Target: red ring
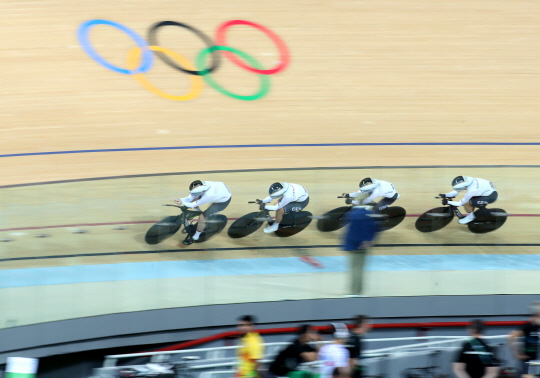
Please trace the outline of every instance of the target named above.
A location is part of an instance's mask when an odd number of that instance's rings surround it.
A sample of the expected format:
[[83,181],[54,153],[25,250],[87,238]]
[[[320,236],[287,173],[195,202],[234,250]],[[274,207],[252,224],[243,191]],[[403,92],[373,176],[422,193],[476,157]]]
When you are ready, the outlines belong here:
[[227,51],[222,52],[224,56],[237,65],[249,71],[260,74],[267,75],[275,74],[285,69],[290,61],[290,55],[287,47],[284,42],[279,36],[269,29],[259,24],[253,22],[242,20],[231,20],[220,25],[216,31],[216,45],[221,46],[226,46],[225,32],[230,26],[239,25],[248,25],[260,30],[268,36],[277,46],[280,54],[280,62],[274,68],[265,70],[263,69],[257,69],[247,65],[235,55]]

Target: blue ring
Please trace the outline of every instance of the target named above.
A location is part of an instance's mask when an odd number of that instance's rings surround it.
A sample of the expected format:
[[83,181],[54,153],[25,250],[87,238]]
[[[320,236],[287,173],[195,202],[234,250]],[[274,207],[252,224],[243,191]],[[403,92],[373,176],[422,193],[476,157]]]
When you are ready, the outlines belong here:
[[[84,22],[80,26],[78,32],[78,38],[82,48],[89,56],[99,64],[115,72],[129,75],[148,72],[152,67],[154,56],[147,42],[133,30],[121,24],[107,20],[95,19]],[[141,48],[143,58],[140,67],[133,70],[123,69],[112,64],[103,59],[95,50],[92,46],[89,40],[89,31],[91,27],[96,25],[108,25],[118,29],[124,32],[134,40],[139,48]]]

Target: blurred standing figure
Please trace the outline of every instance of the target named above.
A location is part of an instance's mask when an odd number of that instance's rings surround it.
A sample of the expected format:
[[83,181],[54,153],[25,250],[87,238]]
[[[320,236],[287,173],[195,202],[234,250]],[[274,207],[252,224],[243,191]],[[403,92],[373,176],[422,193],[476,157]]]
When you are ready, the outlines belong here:
[[321,339],[315,330],[309,325],[303,325],[300,329],[299,336],[293,342],[280,352],[270,366],[268,370],[267,378],[278,377],[283,377],[292,371],[296,370],[297,366],[301,364],[301,363],[315,361],[317,358],[317,352],[316,348],[308,344],[313,341],[320,341]]
[[255,377],[259,377],[259,360],[263,359],[264,353],[263,338],[255,331],[254,324],[255,320],[253,316],[249,315],[239,317],[237,327],[241,334],[242,334],[237,351],[238,361],[238,366],[237,377],[246,378]]
[[351,331],[351,334],[347,342],[347,348],[349,352],[350,356],[350,366],[352,378],[361,378],[365,373],[365,367],[360,364],[360,362],[362,351],[362,336],[368,332],[371,328],[371,323],[369,317],[365,315],[357,315],[355,319],[354,327]]
[[358,207],[348,212],[348,217],[349,223],[345,238],[344,246],[344,250],[350,252],[351,285],[349,291],[349,296],[357,296],[362,294],[363,284],[363,274],[366,255],[373,243],[379,228],[372,212],[362,207]]
[[[519,330],[514,331],[509,334],[509,344],[513,354],[518,361],[520,361],[521,374],[528,374],[529,370],[528,362],[537,359],[539,346],[540,316],[540,302],[536,301],[529,306],[529,309],[532,315],[524,326]],[[523,348],[520,344],[519,339],[523,337]]]
[[469,333],[473,338],[465,342],[462,347],[455,362],[453,364],[453,370],[458,378],[495,378],[498,373],[498,368],[491,347],[486,344],[482,338],[483,328],[483,322],[480,320],[473,320],[468,328]]
[[349,352],[344,345],[350,335],[345,324],[341,323],[335,323],[333,326],[335,330],[333,336],[333,343],[324,345],[319,351],[318,357],[322,364],[320,371],[320,378],[330,378],[334,376],[337,376],[341,378],[346,378],[350,377],[349,358]]

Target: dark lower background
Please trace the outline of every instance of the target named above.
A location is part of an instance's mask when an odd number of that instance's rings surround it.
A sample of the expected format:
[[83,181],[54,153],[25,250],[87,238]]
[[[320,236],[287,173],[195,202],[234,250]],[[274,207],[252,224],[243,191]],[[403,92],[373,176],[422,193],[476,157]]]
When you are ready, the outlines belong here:
[[[481,318],[487,320],[527,320],[529,303],[540,298],[534,295],[490,295],[486,296],[439,296],[354,298],[251,303],[189,307],[116,314],[76,319],[9,328],[0,330],[0,364],[4,364],[8,356],[40,358],[39,378],[86,378],[90,376],[93,368],[101,366],[105,355],[149,350],[176,343],[200,338],[235,329],[236,319],[242,314],[251,314],[257,316],[259,328],[272,328],[294,326],[304,323],[319,325],[327,324],[333,321],[349,321],[355,314],[366,314],[373,318],[373,323],[437,322],[467,321],[473,318]],[[372,331],[369,338],[400,337],[423,335],[465,335],[464,327],[423,329],[410,328],[378,329]],[[493,335],[508,333],[512,327],[490,327],[486,334]],[[290,339],[292,335],[267,335],[264,340],[268,342],[284,341]],[[204,346],[223,346],[225,341],[218,340]]]

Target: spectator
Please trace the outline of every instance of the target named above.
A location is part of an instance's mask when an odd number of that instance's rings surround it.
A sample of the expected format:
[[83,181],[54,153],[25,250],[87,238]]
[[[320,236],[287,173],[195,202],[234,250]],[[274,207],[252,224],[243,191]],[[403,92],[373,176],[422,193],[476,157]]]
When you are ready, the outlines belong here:
[[[509,345],[512,352],[517,360],[520,361],[520,366],[521,374],[528,374],[528,362],[537,359],[538,352],[540,315],[540,302],[533,302],[529,307],[532,315],[524,326],[519,330],[514,331],[509,334]],[[522,348],[517,338],[523,338],[523,346]]]
[[351,253],[350,259],[351,281],[349,292],[346,296],[354,297],[362,295],[363,285],[363,274],[366,255],[373,243],[379,228],[372,212],[362,207],[358,207],[348,213],[349,224],[345,239],[344,250]]
[[321,340],[320,336],[317,333],[310,325],[303,325],[300,329],[299,335],[292,343],[282,350],[271,364],[269,368],[267,376],[268,378],[285,376],[292,371],[296,370],[297,366],[301,363],[315,361],[317,358],[317,349],[309,344],[311,341]]
[[259,377],[259,361],[264,357],[264,351],[263,340],[259,334],[260,333],[255,332],[254,324],[255,320],[253,316],[246,315],[239,318],[237,327],[242,336],[239,343],[239,348],[237,349],[238,361],[238,366],[237,377],[244,378]]
[[334,377],[347,378],[350,376],[349,360],[349,353],[344,345],[349,335],[346,325],[341,323],[337,323],[332,325],[335,330],[333,336],[334,339],[332,343],[324,345],[320,350],[318,355],[319,359],[322,363],[320,370],[320,378],[330,378]]
[[353,378],[360,378],[365,375],[365,371],[366,367],[362,366],[360,363],[362,348],[362,335],[366,334],[371,328],[371,323],[369,317],[365,315],[358,315],[355,319],[354,327],[351,331],[351,334],[347,342],[348,347],[347,348],[349,352],[350,356],[349,360],[350,364],[351,374]]
[[456,360],[453,364],[453,370],[458,378],[494,378],[498,375],[498,370],[492,349],[486,344],[482,338],[483,328],[483,322],[480,320],[473,320],[468,328],[469,333],[473,338],[465,342]]

